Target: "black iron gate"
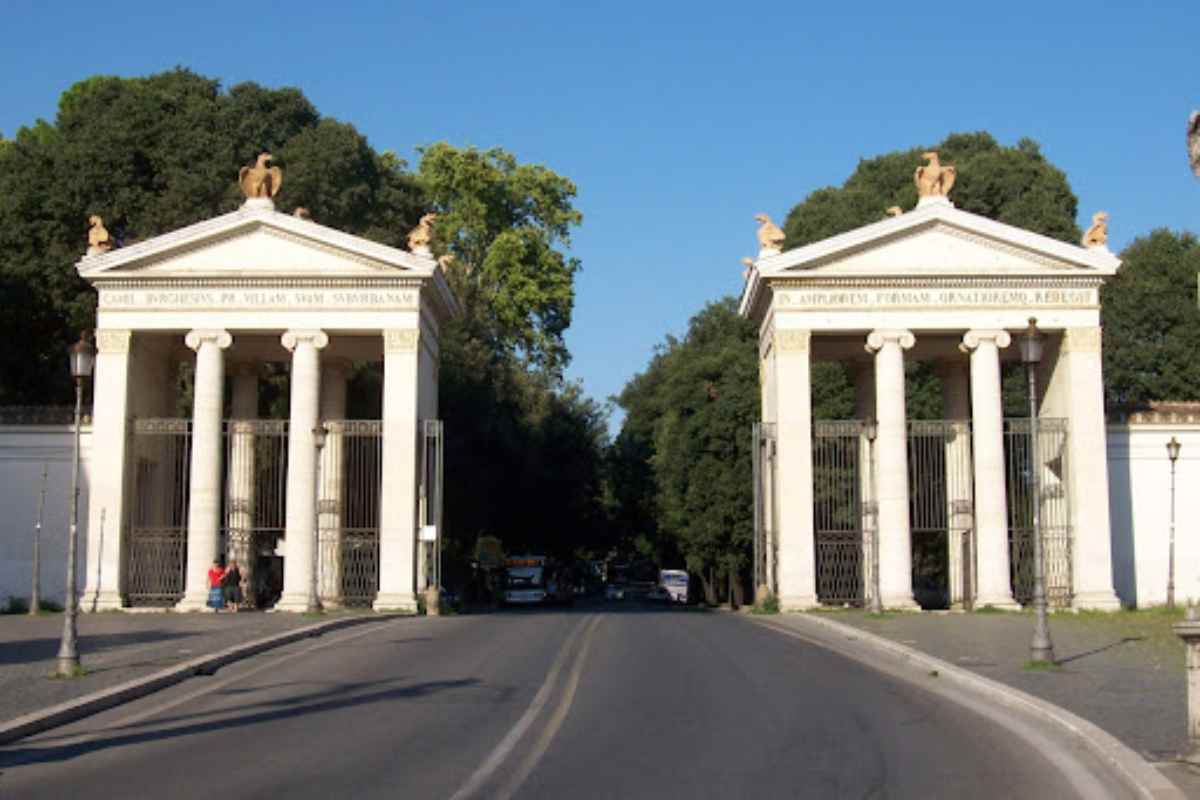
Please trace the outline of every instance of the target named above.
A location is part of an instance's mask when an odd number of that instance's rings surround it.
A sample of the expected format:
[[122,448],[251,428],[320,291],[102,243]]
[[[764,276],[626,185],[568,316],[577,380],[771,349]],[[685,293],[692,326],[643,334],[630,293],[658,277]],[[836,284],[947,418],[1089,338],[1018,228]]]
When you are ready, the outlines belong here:
[[422,526],[419,551],[423,561],[421,572],[424,580],[422,588],[440,587],[442,583],[441,568],[441,544],[443,505],[443,424],[441,420],[424,420],[422,427],[421,481],[419,491],[420,511]]
[[923,608],[947,608],[953,604],[970,600],[974,574],[972,509],[973,505],[973,474],[971,461],[970,424],[964,420],[914,420],[908,422],[909,509],[912,540],[912,581],[914,597]]
[[755,423],[753,428],[754,538],[753,556],[754,570],[754,589],[756,593],[763,590],[778,597],[776,519],[775,497],[776,475],[775,469],[776,449],[775,423]]
[[1073,598],[1072,532],[1067,487],[1068,464],[1067,453],[1068,421],[1062,418],[1038,418],[1036,456],[1031,438],[1032,429],[1028,418],[1013,418],[1004,421],[1004,446],[1007,474],[1010,569],[1014,598],[1023,605],[1031,604],[1033,593],[1033,514],[1032,471],[1036,469],[1039,483],[1040,525],[1042,533],[1047,602],[1052,608],[1069,608]]
[[172,606],[182,598],[185,586],[186,548],[191,446],[191,421],[186,419],[166,418],[144,418],[133,420],[130,453],[132,491],[124,563],[124,582],[126,601],[130,606]]
[[324,423],[328,433],[321,459],[318,504],[319,555],[317,564],[320,599],[328,607],[370,607],[377,596],[379,584],[379,517],[382,479],[382,422],[375,420],[331,420]]
[[813,502],[817,596],[822,604],[861,605],[864,599],[863,479],[869,474],[865,468],[863,423],[856,420],[814,421],[812,445]]
[[286,498],[289,424],[287,420],[247,420],[226,420],[223,425],[225,452],[225,508],[223,532],[225,557],[237,561],[249,590],[245,599],[251,607],[272,606],[282,592],[283,562],[276,549],[286,530]]

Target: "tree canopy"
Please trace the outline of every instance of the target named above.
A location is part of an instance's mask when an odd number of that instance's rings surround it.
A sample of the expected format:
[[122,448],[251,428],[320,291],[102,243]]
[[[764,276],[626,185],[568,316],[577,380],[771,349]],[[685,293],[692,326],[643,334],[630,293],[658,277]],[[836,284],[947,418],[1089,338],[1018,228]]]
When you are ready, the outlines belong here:
[[1135,240],[1121,253],[1122,265],[1116,277],[1102,287],[1103,357],[1106,403],[1109,408],[1131,409],[1145,406],[1151,401],[1191,400],[1200,398],[1200,366],[1195,358],[1200,349],[1200,309],[1197,305],[1197,277],[1200,273],[1200,243],[1194,235],[1159,229]]

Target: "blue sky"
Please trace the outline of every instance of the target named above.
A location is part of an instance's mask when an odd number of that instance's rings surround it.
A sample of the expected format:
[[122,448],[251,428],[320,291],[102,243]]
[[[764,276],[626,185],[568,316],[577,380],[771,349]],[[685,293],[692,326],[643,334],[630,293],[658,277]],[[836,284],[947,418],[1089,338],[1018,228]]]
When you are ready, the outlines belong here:
[[1108,209],[1114,250],[1155,227],[1200,230],[1200,185],[1185,166],[1184,127],[1188,112],[1200,104],[1200,3],[1128,1],[1109,11],[1094,2],[869,4],[599,3],[326,3],[140,2],[80,3],[7,0],[2,9],[0,132],[8,135],[39,117],[53,119],[58,95],[77,80],[96,73],[137,76],[181,65],[230,85],[247,80],[302,89],[322,113],[355,124],[377,149],[391,149],[415,162],[413,147],[434,141],[510,149],[521,161],[542,163],[577,182],[584,224],[575,234],[572,252],[584,262],[568,344],[575,358],[569,371],[598,400],[618,392],[669,332],[679,334],[704,302],[741,291],[739,258],[755,251],[753,214],[764,210],[777,220],[815,188],[842,182],[863,157],[941,140],[950,131],[988,130],[1007,145],[1030,135],[1068,176],[1080,202],[1080,224],[1097,209]]

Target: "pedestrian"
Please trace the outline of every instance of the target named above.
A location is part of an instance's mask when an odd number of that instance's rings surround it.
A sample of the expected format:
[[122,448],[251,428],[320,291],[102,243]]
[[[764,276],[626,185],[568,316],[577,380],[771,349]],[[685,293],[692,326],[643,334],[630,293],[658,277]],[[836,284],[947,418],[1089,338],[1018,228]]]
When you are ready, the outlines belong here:
[[224,604],[224,596],[222,588],[222,581],[225,572],[218,560],[214,560],[210,568],[207,573],[207,580],[209,591],[207,605],[212,608],[215,612],[219,612]]
[[241,585],[242,576],[235,559],[231,559],[223,574],[221,581],[225,602],[233,612],[239,611],[243,596]]

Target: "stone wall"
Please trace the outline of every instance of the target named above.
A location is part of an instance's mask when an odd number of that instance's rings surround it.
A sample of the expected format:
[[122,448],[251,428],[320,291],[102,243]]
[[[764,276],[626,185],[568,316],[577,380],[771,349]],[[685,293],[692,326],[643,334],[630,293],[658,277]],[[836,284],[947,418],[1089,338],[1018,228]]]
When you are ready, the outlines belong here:
[[[33,540],[44,466],[47,473],[45,506],[41,538],[41,598],[61,604],[65,593],[67,536],[71,495],[72,449],[72,430],[70,424],[0,424],[0,609],[6,608],[10,596],[27,599],[31,596]],[[81,484],[77,549],[77,571],[81,589],[86,555],[87,477],[91,437],[90,425],[81,429]]]

